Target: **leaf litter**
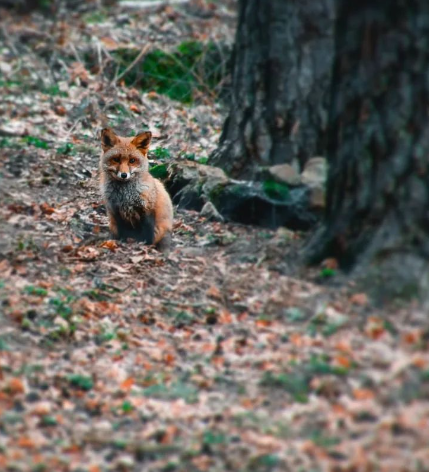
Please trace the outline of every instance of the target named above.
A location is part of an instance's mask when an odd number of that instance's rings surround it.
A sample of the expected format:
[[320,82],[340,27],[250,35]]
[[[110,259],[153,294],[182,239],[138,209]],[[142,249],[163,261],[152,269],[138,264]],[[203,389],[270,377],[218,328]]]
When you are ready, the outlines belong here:
[[[169,159],[207,158],[216,145],[226,112],[224,104],[199,94],[189,106],[157,93],[115,81],[105,70],[113,65],[112,52],[124,47],[172,50],[188,39],[232,43],[234,32],[234,3],[226,1],[212,2],[192,1],[189,5],[165,6],[143,11],[109,10],[82,12],[54,20],[36,13],[20,18],[7,11],[4,32],[8,38],[0,53],[0,66],[8,75],[1,83],[0,150],[1,201],[0,212],[0,324],[0,469],[10,471],[286,471],[423,471],[429,468],[429,331],[426,313],[411,305],[384,309],[372,306],[366,294],[347,284],[320,283],[320,269],[293,269],[303,235],[238,225],[208,221],[196,212],[176,209],[173,251],[166,255],[131,241],[112,241],[97,184],[98,132],[106,124],[133,130],[144,125],[156,135],[151,154],[154,165]],[[91,69],[83,59],[94,51],[101,54]]]

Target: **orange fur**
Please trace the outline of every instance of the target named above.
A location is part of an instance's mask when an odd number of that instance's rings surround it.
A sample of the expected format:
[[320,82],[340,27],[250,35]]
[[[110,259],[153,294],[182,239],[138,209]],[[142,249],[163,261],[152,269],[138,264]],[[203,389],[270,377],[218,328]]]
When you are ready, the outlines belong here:
[[171,200],[165,188],[161,182],[150,175],[147,157],[151,136],[150,132],[141,133],[133,138],[118,137],[111,129],[103,129],[101,137],[103,150],[100,160],[100,182],[109,218],[109,228],[115,237],[122,238],[130,237],[152,243],[161,248],[168,246],[173,224],[173,208]]

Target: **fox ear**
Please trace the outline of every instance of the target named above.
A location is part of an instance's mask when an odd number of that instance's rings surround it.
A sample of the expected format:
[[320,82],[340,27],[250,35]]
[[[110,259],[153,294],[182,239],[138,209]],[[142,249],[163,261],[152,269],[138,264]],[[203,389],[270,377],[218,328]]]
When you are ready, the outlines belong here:
[[103,151],[106,151],[113,147],[118,143],[119,139],[117,135],[109,128],[104,128],[101,132],[101,143]]
[[153,134],[149,131],[145,131],[145,132],[140,133],[136,136],[135,136],[131,142],[136,148],[144,152],[148,150],[150,143],[152,135]]

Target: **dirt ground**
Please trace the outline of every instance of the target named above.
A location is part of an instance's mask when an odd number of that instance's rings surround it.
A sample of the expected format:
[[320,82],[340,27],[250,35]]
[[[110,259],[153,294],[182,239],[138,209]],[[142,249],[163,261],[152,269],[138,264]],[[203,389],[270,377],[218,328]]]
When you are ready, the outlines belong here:
[[[124,121],[132,127],[144,121],[159,134],[152,147],[152,161],[168,154],[167,159],[177,159],[193,153],[204,158],[215,148],[226,112],[222,105],[201,97],[189,106],[159,94],[112,82],[100,72],[79,68],[77,58],[100,37],[105,45],[146,39],[167,48],[189,37],[233,41],[234,14],[230,2],[194,2],[191,10],[168,7],[143,12],[105,12],[104,21],[89,23],[86,12],[73,14],[60,27],[38,13],[26,18],[3,14],[2,33],[7,40],[1,50],[0,180],[0,471],[131,471],[196,472],[253,471],[420,472],[429,470],[429,325],[427,313],[412,304],[377,308],[327,262],[324,267],[305,269],[297,267],[297,255],[306,236],[283,228],[274,231],[229,223],[209,222],[197,213],[176,208],[173,250],[167,256],[139,243],[111,241],[98,188],[98,130],[107,123],[119,126],[118,104],[127,111]],[[64,62],[58,89],[50,90],[49,73],[56,61]],[[123,15],[132,15],[129,29],[123,30]],[[139,23],[149,25],[138,38]]]

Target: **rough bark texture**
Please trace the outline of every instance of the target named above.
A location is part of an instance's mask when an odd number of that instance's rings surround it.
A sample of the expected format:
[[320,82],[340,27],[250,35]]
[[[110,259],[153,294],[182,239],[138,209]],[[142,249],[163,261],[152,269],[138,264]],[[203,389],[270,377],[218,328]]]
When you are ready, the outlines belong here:
[[329,93],[333,56],[334,0],[240,0],[238,25],[233,63],[232,103],[229,116],[225,123],[218,150],[212,156],[211,163],[220,166],[233,176],[247,178],[254,176],[255,166],[261,165],[265,166],[288,162],[298,159],[301,165],[310,157],[323,153]]
[[395,260],[396,264],[384,266],[399,273],[406,272],[405,278],[418,275],[421,265],[412,263],[410,259],[424,261],[429,255],[429,125],[428,116],[429,94],[429,2],[425,0],[386,0],[382,2],[360,1],[339,2],[336,41],[336,63],[334,71],[328,140],[328,158],[330,166],[328,180],[327,210],[325,224],[310,246],[310,257],[314,262],[328,256],[335,256],[345,268],[352,268],[359,262]]

